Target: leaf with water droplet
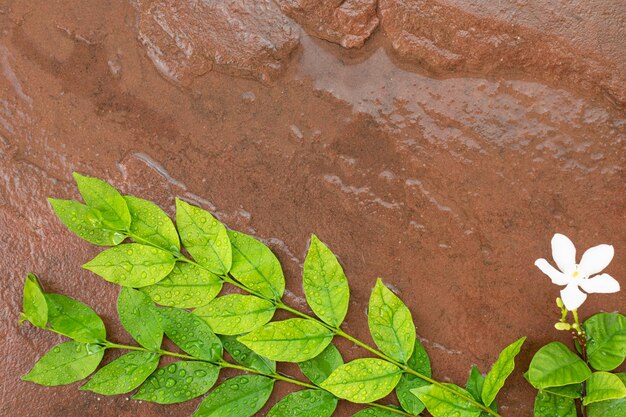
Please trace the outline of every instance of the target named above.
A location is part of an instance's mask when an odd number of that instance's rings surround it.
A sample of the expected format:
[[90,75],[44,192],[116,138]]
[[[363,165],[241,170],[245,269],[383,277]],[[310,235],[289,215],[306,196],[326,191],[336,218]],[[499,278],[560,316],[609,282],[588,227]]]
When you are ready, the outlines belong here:
[[583,326],[586,332],[588,341],[587,348],[587,352],[589,363],[594,369],[604,371],[609,371],[613,370],[623,363],[626,358],[626,317],[619,313],[599,313],[591,317],[584,322]]
[[526,375],[529,382],[537,389],[574,384],[585,381],[591,374],[590,370],[583,360],[570,350],[563,344],[559,342],[552,342],[542,347],[534,356],[530,364],[529,369]]
[[[555,395],[545,392],[540,391],[536,397],[534,407],[534,417],[576,417],[577,415],[575,401],[572,399]],[[609,416],[602,415],[602,417],[607,417]]]
[[48,323],[48,306],[42,289],[37,278],[34,274],[29,273],[25,280],[23,294],[23,310],[20,321],[27,320],[35,326],[43,329]]
[[[351,417],[396,417],[400,414],[389,410],[378,408],[371,407],[361,410]],[[396,409],[398,408],[394,406],[389,407]]]
[[477,417],[481,416],[482,410],[468,400],[472,399],[471,394],[462,388],[452,384],[443,384],[441,385],[428,385],[411,390],[426,407],[429,413],[436,417]]
[[228,234],[232,247],[232,263],[231,274],[240,282],[250,289],[257,292],[263,296],[277,300],[281,298],[283,294],[285,286],[285,281],[282,269],[278,260],[271,250],[261,242],[254,238],[240,232],[233,231],[229,231]]
[[218,334],[229,335],[237,335],[250,332],[272,320],[276,308],[272,302],[250,295],[230,294],[215,299],[206,305],[195,309],[193,313],[197,315],[207,322],[213,331]]
[[102,252],[89,262],[83,265],[83,267],[97,274],[110,282],[123,286],[137,288],[154,284],[165,278],[173,270],[175,263],[175,259],[170,252],[149,246],[136,243],[131,243],[113,247]]
[[163,335],[163,330],[157,310],[153,303],[148,296],[137,290],[129,288],[122,287],[119,294],[117,307],[121,323],[128,333],[141,345],[150,350],[158,350],[161,346]]
[[[423,403],[414,395],[411,392],[412,389],[428,385],[428,382],[412,374],[404,373],[401,378],[396,388],[396,394],[401,405],[404,410],[412,414],[417,415],[422,412],[425,407]],[[430,360],[425,349],[418,339],[416,338],[413,352],[407,363],[408,367],[430,378],[432,374]]]
[[103,246],[115,246],[125,239],[123,234],[121,241],[119,237],[120,233],[103,225],[101,221],[93,221],[103,216],[96,210],[77,201],[69,200],[62,200],[49,198],[48,200],[54,211],[64,225],[78,236],[87,241],[96,245]]
[[205,397],[198,408],[191,417],[223,417],[227,416],[246,417],[250,417],[254,415],[263,407],[269,398],[273,390],[274,382],[272,379],[258,375],[241,375],[225,381]]
[[218,275],[223,275],[229,272],[232,262],[232,251],[226,228],[208,212],[202,209],[189,204],[182,200],[176,198],[176,224],[183,244],[187,250],[198,263],[207,268],[212,272]]
[[52,328],[57,331],[77,341],[87,343],[102,342],[106,340],[106,331],[105,326],[101,318],[89,307],[78,301],[60,294],[45,294],[48,307],[48,319]]
[[357,403],[366,403],[375,401],[386,396],[392,391],[399,381],[402,373],[401,369],[395,365],[387,361],[380,359],[366,358],[352,361],[338,367],[320,386],[340,398]]
[[505,381],[512,372],[514,368],[514,359],[519,353],[526,337],[522,337],[502,350],[498,358],[487,375],[485,379],[481,396],[483,404],[489,407],[495,399],[497,394],[503,386]]
[[309,360],[299,363],[298,365],[303,374],[312,382],[316,385],[320,385],[337,367],[341,366],[344,362],[341,354],[334,344],[331,343],[317,356]]
[[90,345],[75,341],[69,341],[56,346],[44,355],[35,365],[30,372],[22,377],[22,380],[33,382],[41,385],[50,386],[66,385],[83,379],[93,372],[99,364],[104,354],[104,348],[99,345]]
[[290,362],[300,362],[308,360],[320,354],[332,340],[333,333],[315,320],[295,318],[281,321],[271,322],[240,338],[238,340],[260,355],[277,361]]
[[178,361],[157,370],[142,384],[138,391],[132,398],[136,400],[140,400],[164,404],[171,404],[184,402],[202,395],[208,391],[216,382],[219,374],[220,368],[217,366],[209,363],[196,361]]
[[127,204],[131,217],[130,231],[132,235],[136,236],[165,250],[179,252],[180,248],[180,243],[177,231],[172,221],[162,209],[152,202],[136,197],[126,195],[124,198]]
[[328,392],[320,390],[309,389],[290,393],[273,406],[266,417],[331,417],[337,405],[338,400]]
[[211,361],[216,361],[222,358],[223,351],[221,342],[211,329],[207,323],[197,316],[185,310],[174,308],[160,308],[159,312],[162,319],[163,327],[166,335],[184,351],[196,358]]
[[256,354],[246,346],[237,340],[237,337],[233,336],[223,336],[219,336],[224,348],[236,362],[265,374],[273,374],[276,370],[276,362]]
[[412,354],[416,338],[416,331],[410,311],[406,305],[390,290],[383,284],[382,280],[378,279],[370,297],[368,309],[368,322],[369,328],[375,343],[383,352],[392,358],[402,363],[406,363]]
[[[626,398],[621,398],[621,399],[601,401],[589,404],[587,408],[588,417],[621,417],[626,416]],[[626,387],[626,373],[615,374]]]
[[138,351],[134,351],[120,357],[105,366],[95,373],[91,379],[79,389],[93,392],[104,395],[116,395],[129,392],[141,385],[157,367],[159,362],[159,354],[152,352]]
[[81,175],[75,172],[73,174],[80,192],[85,202],[88,206],[97,210],[102,216],[102,222],[105,227],[114,230],[122,231],[127,230],[131,223],[131,217],[126,202],[119,192],[113,187],[107,183],[99,179]]
[[602,401],[620,399],[626,397],[626,387],[617,375],[607,372],[594,372],[586,382],[586,395],[583,400],[583,405],[588,406],[586,405]]
[[314,235],[312,235],[309,249],[303,267],[303,288],[308,303],[317,316],[329,325],[337,327],[343,322],[348,309],[350,292],[347,279],[343,270],[337,259],[327,246]]
[[153,285],[141,288],[142,291],[150,296],[156,303],[161,305],[182,308],[190,308],[202,306],[208,303],[215,298],[222,288],[222,281],[218,276],[203,268],[194,264],[182,262],[177,262],[173,270],[164,279]]

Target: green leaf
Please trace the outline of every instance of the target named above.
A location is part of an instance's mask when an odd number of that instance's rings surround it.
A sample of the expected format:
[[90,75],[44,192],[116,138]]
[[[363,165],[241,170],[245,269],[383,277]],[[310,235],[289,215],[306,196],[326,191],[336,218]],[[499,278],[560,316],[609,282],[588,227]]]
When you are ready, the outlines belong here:
[[482,393],[482,400],[483,404],[489,407],[495,399],[497,394],[503,386],[505,381],[512,372],[515,366],[514,361],[515,357],[518,355],[526,337],[522,337],[508,346],[503,350],[487,375],[484,382]]
[[286,320],[269,323],[238,339],[242,343],[258,354],[276,361],[289,362],[302,362],[313,358],[320,354],[332,340],[334,334],[325,327],[315,321],[308,319],[295,318]]
[[45,328],[48,322],[48,307],[45,296],[36,276],[30,272],[25,279],[23,295],[23,308],[22,319],[27,320],[35,326],[41,328]]
[[137,351],[133,351],[118,358],[102,368],[84,385],[79,389],[93,392],[104,395],[116,395],[129,392],[141,385],[157,367],[159,362],[159,355],[153,352]]
[[228,235],[232,246],[232,263],[231,274],[240,282],[250,289],[266,297],[277,300],[281,298],[284,292],[285,286],[285,281],[282,269],[278,260],[271,250],[261,242],[254,238],[240,232],[232,231],[228,231]]
[[101,221],[102,216],[98,211],[76,201],[70,200],[61,200],[49,198],[48,200],[57,216],[66,227],[84,240],[99,246],[113,246],[122,242],[126,237],[123,233],[106,228]]
[[[425,406],[416,396],[411,393],[412,389],[428,385],[428,382],[414,375],[408,373],[404,373],[401,378],[396,388],[396,394],[402,408],[412,414],[416,415],[422,412]],[[413,352],[407,363],[409,367],[425,376],[430,377],[432,372],[429,358],[427,353],[422,344],[416,338]]]
[[444,384],[445,387],[436,385],[429,385],[413,389],[411,392],[416,395],[434,417],[480,417],[482,410],[468,400],[472,395],[465,390],[453,384]]
[[617,375],[606,372],[595,372],[588,378],[586,385],[586,390],[587,394],[583,400],[583,405],[588,405],[592,403],[608,400],[620,399],[626,397],[626,387]]
[[572,384],[558,387],[548,387],[543,389],[543,391],[552,394],[565,397],[574,399],[581,398],[582,386],[581,382],[576,384]]
[[349,302],[349,288],[347,279],[341,266],[335,256],[326,245],[319,240],[316,235],[312,235],[310,247],[304,262],[303,271],[303,288],[309,306],[318,317],[331,326],[338,327],[343,321],[347,313]]
[[48,319],[52,328],[57,331],[79,342],[89,343],[98,342],[102,342],[106,340],[106,331],[105,326],[101,318],[89,307],[71,298],[58,294],[45,294],[48,307]]
[[197,315],[207,322],[213,331],[218,334],[229,335],[235,335],[247,333],[265,324],[271,320],[274,314],[276,307],[269,301],[251,295],[229,294],[215,299],[206,305],[195,309],[193,313]]
[[626,356],[626,317],[618,313],[599,313],[586,320],[583,326],[586,332],[588,341],[587,346],[587,352],[589,363],[595,369],[603,371],[609,371],[613,370],[623,363]]
[[309,360],[299,363],[298,365],[302,373],[312,382],[316,385],[320,384],[338,367],[344,364],[341,354],[334,344],[331,343],[317,356]]
[[276,362],[256,354],[246,346],[239,342],[235,336],[220,336],[220,341],[221,339],[224,348],[236,362],[265,374],[273,374],[276,370]]
[[158,350],[161,346],[163,335],[163,330],[157,310],[153,303],[146,295],[139,291],[130,288],[122,287],[118,299],[118,312],[122,325],[131,336],[141,345],[150,350]]
[[216,382],[220,371],[219,367],[205,362],[193,361],[178,361],[159,369],[155,372],[143,383],[138,391],[132,398],[136,400],[140,400],[164,404],[171,404],[184,402],[202,395],[208,391]]
[[534,417],[576,417],[577,415],[576,406],[574,400],[569,398],[553,395],[546,392],[539,392],[536,397],[534,408]]
[[89,262],[83,265],[83,267],[97,274],[110,282],[123,286],[138,288],[155,284],[167,276],[172,270],[175,264],[175,258],[169,252],[153,247],[136,243],[130,243],[108,249],[102,252]]
[[116,189],[100,179],[84,176],[75,172],[73,174],[78,186],[78,188],[85,202],[88,206],[97,210],[102,216],[102,225],[110,229],[123,231],[128,229],[131,223],[131,217],[126,203],[124,199]]
[[375,343],[382,351],[393,359],[406,364],[413,351],[416,335],[415,327],[409,310],[403,302],[378,279],[370,297],[368,311],[368,320],[369,328]]
[[155,284],[141,288],[142,291],[150,296],[153,301],[161,305],[182,308],[190,308],[202,306],[208,303],[219,294],[222,288],[222,281],[218,276],[194,264],[181,262],[177,262],[174,267],[171,273],[162,280]]
[[167,336],[178,346],[184,351],[193,357],[210,361],[217,361],[221,359],[223,350],[220,339],[213,332],[206,322],[205,322],[197,316],[185,310],[174,308],[163,308],[159,311],[163,321],[163,328]]
[[83,343],[74,341],[69,341],[56,346],[48,352],[38,361],[30,372],[21,378],[23,380],[33,382],[41,385],[50,386],[66,385],[83,379],[93,372],[99,364],[104,354],[104,349],[101,345]]
[[273,380],[269,378],[257,375],[241,375],[225,381],[206,396],[192,417],[251,417],[261,409],[268,400],[272,392],[274,384]]
[[123,196],[128,207],[131,217],[130,232],[132,235],[163,249],[175,253],[179,253],[180,249],[180,243],[177,231],[172,221],[166,213],[154,203],[134,196]]
[[[397,417],[399,414],[388,410],[379,408],[369,407],[361,410],[351,417]],[[391,408],[397,408],[392,406],[391,406]]]
[[337,405],[338,399],[327,392],[321,390],[309,389],[290,393],[272,407],[266,417],[331,417]]
[[389,362],[379,359],[366,358],[355,360],[340,366],[336,369],[331,374],[320,386],[340,398],[356,403],[366,403],[375,401],[386,396],[392,391],[399,381],[402,373],[401,369]]
[[466,390],[471,394],[474,399],[478,401],[482,401],[482,395],[485,378],[480,372],[476,366],[472,366],[468,379],[466,383]]
[[541,348],[535,355],[532,360],[527,374],[529,382],[537,389],[574,384],[584,381],[592,374],[584,361],[571,351],[563,344],[559,342],[552,342]]
[[232,250],[226,229],[223,224],[218,221],[208,212],[202,209],[189,204],[179,199],[176,199],[176,222],[182,242],[187,250],[198,263],[207,268],[212,272],[218,275],[224,275],[228,273],[231,268],[232,260]]
[[[590,404],[587,408],[588,414],[589,417],[622,417],[626,415],[626,398],[620,398],[622,399],[602,401]],[[626,385],[626,374],[621,373],[616,375],[621,379],[622,383]]]

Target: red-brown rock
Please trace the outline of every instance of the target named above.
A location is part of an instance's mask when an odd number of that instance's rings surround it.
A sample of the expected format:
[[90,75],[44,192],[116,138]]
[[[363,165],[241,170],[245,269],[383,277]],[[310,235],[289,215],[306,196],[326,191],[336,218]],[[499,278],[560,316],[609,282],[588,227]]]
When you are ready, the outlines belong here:
[[379,20],[376,14],[377,0],[276,0],[285,13],[294,19],[313,35],[322,39],[339,44],[346,48],[359,48],[378,26]]
[[394,49],[402,58],[419,63],[436,74],[467,73],[494,74],[509,74],[513,72],[519,76],[533,76],[553,82],[574,85],[606,95],[613,101],[626,104],[626,54],[622,48],[615,48],[616,43],[612,39],[616,36],[626,37],[626,30],[623,25],[626,18],[626,8],[620,8],[611,0],[598,0],[589,4],[585,2],[569,2],[558,7],[531,0],[493,3],[488,1],[463,2],[458,0],[380,0],[379,5],[382,26]]
[[291,53],[299,42],[298,28],[282,14],[279,8],[270,0],[203,1],[189,0],[138,0],[137,5],[139,16],[138,21],[139,37],[147,49],[148,54],[160,72],[169,78],[180,81],[214,70],[234,75],[254,78],[263,81],[270,81],[282,72]]

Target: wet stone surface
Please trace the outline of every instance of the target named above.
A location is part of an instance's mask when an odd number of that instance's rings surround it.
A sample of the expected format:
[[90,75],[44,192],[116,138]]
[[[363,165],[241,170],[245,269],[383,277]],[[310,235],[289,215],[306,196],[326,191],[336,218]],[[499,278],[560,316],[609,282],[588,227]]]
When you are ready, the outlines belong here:
[[[360,49],[344,49],[301,19],[267,2],[167,2],[113,2],[66,0],[39,3],[0,1],[0,239],[2,355],[5,375],[0,400],[0,415],[38,416],[190,416],[200,400],[170,407],[128,400],[128,396],[104,397],[78,390],[79,384],[49,389],[19,381],[37,359],[62,338],[18,324],[23,279],[29,270],[39,275],[47,291],[64,293],[96,307],[114,341],[132,343],[116,317],[117,288],[80,267],[100,251],[69,233],[52,214],[45,197],[78,198],[71,171],[105,178],[124,192],[153,200],[173,215],[175,195],[209,210],[230,227],[259,237],[273,249],[283,264],[287,285],[285,303],[306,310],[300,274],[310,234],[315,233],[340,257],[353,291],[345,331],[370,342],[364,310],[376,277],[382,277],[410,306],[419,336],[432,358],[435,377],[463,384],[473,363],[486,373],[502,347],[524,335],[530,336],[518,360],[516,370],[498,398],[503,416],[532,416],[533,392],[521,376],[537,348],[555,338],[568,343],[568,337],[552,330],[559,313],[551,307],[558,289],[532,265],[536,258],[549,256],[549,240],[555,231],[569,235],[580,250],[601,243],[613,243],[617,255],[607,271],[626,286],[626,175],[626,110],[623,104],[624,35],[619,23],[626,12],[607,1],[571,2],[559,9],[536,2],[380,2],[377,13],[383,24]],[[590,296],[581,313],[624,310],[626,292]],[[163,62],[178,70],[173,77],[156,65],[145,37],[160,48]],[[362,350],[337,339],[346,359],[366,356]],[[280,383],[264,412],[293,387]],[[341,403],[335,415],[351,416],[359,407]],[[299,370],[288,365],[280,370],[300,378]],[[185,52],[186,41],[195,48],[188,59]],[[292,3],[306,11],[309,2]],[[108,351],[105,362],[117,355]]]

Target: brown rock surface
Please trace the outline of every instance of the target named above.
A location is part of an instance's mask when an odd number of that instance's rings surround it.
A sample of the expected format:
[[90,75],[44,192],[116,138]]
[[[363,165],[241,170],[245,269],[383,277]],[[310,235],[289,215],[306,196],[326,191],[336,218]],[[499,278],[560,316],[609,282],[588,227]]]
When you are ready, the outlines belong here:
[[626,50],[623,46],[626,41],[626,8],[623,2],[610,0],[559,2],[546,2],[534,0],[507,0],[502,2],[447,0],[380,0],[379,5],[382,26],[398,55],[437,74],[446,75],[469,73],[501,75],[508,74],[536,77],[563,85],[576,86],[605,95],[611,100],[622,104],[626,103]]
[[179,81],[188,81],[195,76],[201,75],[213,69],[223,73],[253,78],[267,82],[282,73],[291,53],[298,44],[298,28],[284,16],[272,0],[201,1],[193,0],[137,0],[139,38],[145,46],[148,54],[159,71],[168,78]]
[[346,48],[360,48],[376,28],[379,22],[376,12],[377,0],[276,0],[284,12],[295,20],[314,36],[340,45]]
[[[29,270],[40,276],[47,290],[66,294],[94,306],[104,318],[111,340],[133,343],[119,325],[115,304],[119,289],[80,267],[101,250],[70,234],[52,214],[45,197],[78,198],[70,172],[77,171],[107,179],[124,192],[153,200],[173,215],[173,197],[180,196],[216,213],[228,226],[264,239],[283,263],[287,284],[286,303],[305,310],[300,274],[310,233],[315,233],[339,255],[351,285],[351,303],[344,330],[370,343],[364,309],[377,276],[392,284],[411,309],[419,337],[432,357],[435,377],[463,384],[472,363],[486,373],[502,347],[525,334],[529,337],[516,364],[516,370],[497,399],[504,417],[532,417],[534,392],[521,376],[536,349],[555,338],[569,344],[568,336],[551,328],[559,313],[551,307],[558,289],[532,265],[536,258],[549,256],[549,239],[556,230],[571,237],[580,251],[598,243],[612,243],[617,253],[607,271],[626,286],[626,173],[626,108],[604,99],[603,91],[569,83],[556,88],[548,75],[501,69],[496,80],[488,71],[438,78],[399,66],[387,53],[387,40],[379,33],[358,52],[304,36],[290,71],[269,86],[214,71],[190,79],[186,88],[161,77],[137,38],[137,10],[128,3],[96,0],[61,0],[36,3],[12,0],[0,2],[0,322],[3,375],[0,393],[0,416],[39,417],[123,417],[190,416],[200,399],[170,407],[128,400],[128,395],[105,397],[78,390],[80,383],[50,389],[18,380],[42,354],[63,339],[28,326],[18,327],[23,279]],[[585,316],[599,310],[624,310],[626,291],[615,294],[590,296],[580,313]],[[347,359],[366,356],[366,352],[342,340],[336,340]],[[281,383],[260,416],[293,387]],[[360,407],[341,402],[334,416],[349,417]],[[297,369],[281,366],[282,371],[302,379]],[[621,44],[616,37],[608,50],[618,50]]]

